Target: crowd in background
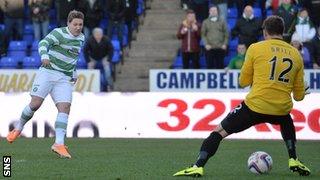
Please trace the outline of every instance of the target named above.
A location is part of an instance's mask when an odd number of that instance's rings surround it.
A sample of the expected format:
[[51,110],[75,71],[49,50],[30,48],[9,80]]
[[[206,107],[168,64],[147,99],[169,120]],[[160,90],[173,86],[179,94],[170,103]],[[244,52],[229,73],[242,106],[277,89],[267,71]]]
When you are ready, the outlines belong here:
[[[177,32],[177,36],[182,42],[181,52],[183,68],[187,69],[192,68],[196,69],[204,67],[199,66],[199,62],[200,56],[205,55],[205,68],[212,69],[224,69],[226,64],[226,69],[240,69],[244,59],[244,55],[246,50],[251,44],[263,39],[262,32],[262,23],[265,18],[270,15],[277,15],[283,18],[285,25],[284,40],[298,49],[303,57],[305,68],[312,69],[320,69],[320,0],[239,0],[235,1],[227,0],[181,0],[181,7],[185,9],[187,14]],[[230,52],[229,43],[234,39],[238,39],[237,53],[230,59],[226,63],[225,58]],[[237,18],[234,26],[230,27],[232,19],[228,17],[230,9],[237,9],[230,14],[235,13]],[[258,9],[261,13],[253,12]],[[259,16],[254,15],[259,13]]]

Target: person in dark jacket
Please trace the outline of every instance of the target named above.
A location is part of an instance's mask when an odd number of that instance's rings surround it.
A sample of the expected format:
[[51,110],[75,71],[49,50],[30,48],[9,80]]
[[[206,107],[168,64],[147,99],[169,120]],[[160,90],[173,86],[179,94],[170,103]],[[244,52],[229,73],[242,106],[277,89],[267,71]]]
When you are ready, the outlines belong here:
[[260,35],[261,36],[262,35],[262,31],[261,24],[262,26],[261,20],[255,17],[254,18],[253,8],[249,5],[245,7],[243,14],[241,18],[237,20],[235,27],[231,30],[232,37],[238,36],[239,38],[239,43],[241,44],[245,44],[247,48],[248,47],[253,43],[257,42]]
[[194,11],[188,9],[187,13],[186,18],[182,23],[179,28],[177,34],[178,39],[182,40],[181,46],[182,44],[182,48],[183,68],[185,69],[189,69],[189,65],[191,60],[192,60],[192,66],[191,68],[195,69],[199,69],[200,67],[199,63],[200,45],[201,33],[200,26],[197,22],[196,20]]
[[295,29],[295,22],[297,15],[297,10],[295,6],[291,3],[291,0],[282,0],[282,2],[280,6],[279,6],[277,10],[275,10],[274,15],[277,15],[283,18],[285,24],[284,39],[286,42],[290,43],[291,41],[291,37]]
[[33,24],[34,32],[34,39],[39,41],[40,40],[45,37],[48,33],[49,19],[49,14],[50,4],[49,0],[30,0],[29,2],[30,12]]
[[107,11],[109,18],[108,28],[107,33],[108,37],[112,38],[113,31],[115,30],[117,33],[118,40],[120,41],[120,46],[122,50],[123,48],[123,33],[125,17],[126,9],[126,1],[124,0],[108,0],[107,3]]
[[91,34],[92,30],[96,27],[99,27],[100,23],[101,19],[102,21],[104,11],[103,6],[103,2],[100,0],[79,0],[77,5],[77,9],[83,13],[85,18],[84,21],[84,33],[87,39]]
[[59,27],[62,27],[67,25],[67,19],[69,12],[77,8],[77,0],[55,0],[55,6],[57,10],[57,22]]
[[132,33],[133,29],[132,24],[133,26],[133,22],[138,20],[137,12],[136,11],[138,7],[138,0],[126,0],[126,7],[125,24],[127,25],[128,29],[128,38],[129,48],[131,47]]
[[110,89],[113,89],[113,81],[111,76],[110,61],[112,60],[113,54],[113,46],[109,38],[108,37],[103,35],[103,30],[100,28],[94,28],[92,34],[87,40],[84,46],[84,55],[86,60],[88,64],[88,69],[94,69],[96,68],[98,63],[102,63],[104,70],[104,75]]

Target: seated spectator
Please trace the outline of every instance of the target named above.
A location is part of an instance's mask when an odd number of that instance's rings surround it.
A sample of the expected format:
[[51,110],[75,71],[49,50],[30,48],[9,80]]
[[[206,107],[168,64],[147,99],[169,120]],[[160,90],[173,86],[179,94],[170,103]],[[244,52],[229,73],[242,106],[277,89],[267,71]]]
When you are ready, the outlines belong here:
[[123,34],[126,8],[126,4],[125,0],[108,0],[107,3],[107,11],[109,18],[107,33],[108,37],[112,38],[113,33],[114,29],[117,33],[117,36],[120,43],[121,51],[123,48]]
[[228,30],[225,21],[221,20],[220,21],[218,7],[216,6],[211,6],[209,10],[209,16],[203,23],[201,29],[201,36],[205,46],[206,52],[206,64],[208,69],[223,69],[224,67],[224,59],[226,51],[228,40]]
[[253,43],[257,42],[260,35],[261,36],[262,35],[262,31],[261,24],[262,26],[261,20],[255,17],[254,18],[253,8],[250,6],[246,6],[244,10],[243,14],[241,18],[237,20],[235,27],[231,30],[232,37],[238,36],[239,38],[239,43],[244,44],[248,47]]
[[245,54],[247,49],[245,45],[246,44],[238,44],[237,50],[238,54],[236,56],[232,58],[228,65],[225,69],[227,72],[230,69],[241,69],[242,66],[244,62],[245,58]]
[[48,33],[49,19],[49,14],[50,4],[49,0],[30,0],[29,2],[30,12],[33,24],[34,34],[34,39],[39,41],[40,40],[45,37]]
[[313,68],[316,69],[320,69],[320,25],[318,28],[316,37],[313,39],[312,44],[311,52],[313,60]]
[[186,18],[182,23],[179,28],[177,34],[178,39],[182,40],[181,46],[182,45],[181,49],[182,49],[183,69],[189,69],[189,65],[191,60],[192,60],[192,67],[190,68],[197,69],[201,66],[199,64],[200,48],[200,44],[201,34],[200,25],[197,23],[194,11],[192,10],[188,10],[187,13]]
[[291,41],[291,45],[297,49],[300,53],[302,58],[303,58],[304,64],[304,68],[307,69],[311,69],[313,68],[313,64],[310,58],[310,54],[308,48],[304,47],[302,43],[298,38],[293,36]]
[[316,34],[316,30],[313,25],[308,15],[308,13],[306,9],[301,9],[299,12],[297,19],[297,21],[295,27],[295,31],[292,37],[292,38],[297,39],[299,39],[303,44],[305,46],[309,49],[310,49],[311,42],[313,38],[314,38]]
[[277,15],[283,18],[285,25],[285,29],[284,34],[283,36],[285,41],[289,43],[291,42],[291,37],[294,31],[296,15],[297,15],[297,11],[295,6],[291,3],[291,0],[282,0],[281,5],[275,10],[274,15]]
[[86,60],[88,64],[88,69],[92,69],[97,68],[98,63],[102,63],[106,80],[108,84],[110,90],[113,90],[113,81],[111,76],[110,61],[112,60],[113,54],[113,46],[109,38],[108,37],[103,35],[103,30],[100,28],[94,28],[93,32],[92,33],[93,35],[88,38],[85,44],[84,49],[84,55]]

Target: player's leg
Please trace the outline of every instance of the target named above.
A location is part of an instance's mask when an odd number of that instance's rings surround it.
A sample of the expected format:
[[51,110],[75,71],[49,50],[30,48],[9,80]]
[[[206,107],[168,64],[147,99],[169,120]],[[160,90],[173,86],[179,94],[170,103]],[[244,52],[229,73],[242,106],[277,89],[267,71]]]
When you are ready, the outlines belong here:
[[310,175],[310,169],[305,166],[297,157],[296,152],[296,148],[295,143],[296,145],[296,139],[295,128],[293,122],[293,121],[290,115],[288,115],[281,119],[279,119],[281,132],[283,139],[284,140],[288,151],[289,157],[289,169],[293,171],[293,172],[297,172],[301,175],[303,176],[307,176]]
[[197,160],[192,167],[185,169],[174,174],[174,176],[203,176],[203,168],[209,159],[214,156],[217,150],[222,139],[230,134],[240,132],[250,127],[255,124],[252,120],[251,114],[251,110],[246,106],[244,102],[243,102],[231,112],[228,115],[206,139],[204,140],[200,149],[199,155]]
[[39,109],[48,93],[51,91],[52,85],[48,80],[50,78],[48,73],[45,72],[41,70],[39,70],[37,74],[30,92],[31,97],[31,101],[23,110],[21,114],[20,119],[17,125],[7,136],[7,140],[10,144],[11,143],[20,135],[22,130],[23,130],[24,126],[33,116],[35,112]]
[[61,81],[63,82],[58,82],[53,88],[52,92],[51,93],[52,98],[55,103],[58,110],[58,113],[56,118],[55,127],[55,142],[52,146],[51,149],[61,157],[66,158],[71,158],[71,156],[64,142],[67,128],[68,120],[72,99],[72,85],[71,83],[66,81]]

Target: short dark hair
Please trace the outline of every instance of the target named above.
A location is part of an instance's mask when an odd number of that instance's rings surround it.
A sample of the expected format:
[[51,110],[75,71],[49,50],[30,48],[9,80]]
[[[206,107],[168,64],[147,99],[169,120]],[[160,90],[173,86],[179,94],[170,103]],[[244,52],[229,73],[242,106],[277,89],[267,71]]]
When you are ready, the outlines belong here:
[[84,20],[84,14],[82,12],[74,10],[73,10],[69,12],[68,17],[68,22],[72,22],[73,18],[74,20],[75,18]]
[[267,31],[268,34],[271,35],[280,35],[282,36],[284,32],[284,22],[283,18],[282,18],[278,16],[273,15],[264,20],[262,28]]

